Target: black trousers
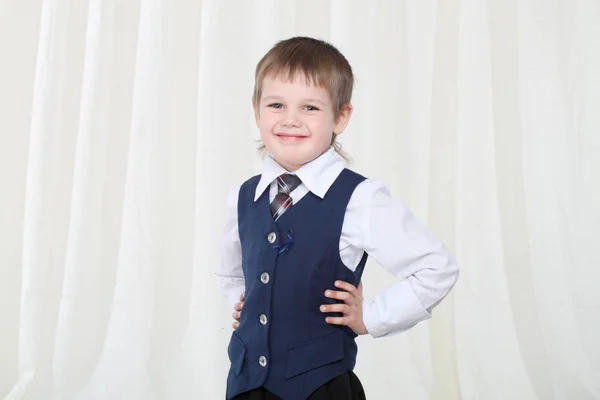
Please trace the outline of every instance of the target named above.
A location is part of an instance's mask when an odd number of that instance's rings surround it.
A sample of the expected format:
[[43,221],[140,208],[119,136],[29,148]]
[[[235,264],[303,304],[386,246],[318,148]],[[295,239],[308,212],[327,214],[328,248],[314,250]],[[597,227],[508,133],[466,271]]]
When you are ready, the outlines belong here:
[[[331,380],[320,387],[308,397],[308,400],[366,400],[365,393],[359,378],[351,371]],[[269,392],[265,389],[261,387],[241,394],[230,400],[285,400]]]

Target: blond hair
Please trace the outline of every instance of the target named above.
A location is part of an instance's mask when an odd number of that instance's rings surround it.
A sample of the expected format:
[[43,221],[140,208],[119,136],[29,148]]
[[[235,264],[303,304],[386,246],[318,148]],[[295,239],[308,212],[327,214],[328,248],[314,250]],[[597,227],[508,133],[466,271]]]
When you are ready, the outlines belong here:
[[[308,37],[294,37],[279,42],[261,59],[257,65],[255,73],[255,82],[252,100],[255,107],[258,108],[262,93],[262,85],[265,77],[280,78],[290,81],[294,80],[298,74],[304,75],[307,84],[325,88],[329,93],[333,106],[334,118],[338,119],[345,105],[350,104],[354,81],[353,73],[350,65],[344,56],[332,45],[324,41]],[[341,149],[341,145],[337,142],[335,133],[332,132],[332,145],[335,149],[344,159],[349,160],[348,156]],[[266,149],[262,142],[259,151],[264,154]]]

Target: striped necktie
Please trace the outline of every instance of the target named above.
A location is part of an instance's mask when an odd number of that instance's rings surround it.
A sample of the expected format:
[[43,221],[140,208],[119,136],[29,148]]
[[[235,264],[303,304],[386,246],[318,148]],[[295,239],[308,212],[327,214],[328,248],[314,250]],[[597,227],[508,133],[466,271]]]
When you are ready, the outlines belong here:
[[276,178],[278,186],[278,192],[270,205],[270,210],[275,221],[276,221],[293,205],[293,201],[289,194],[300,185],[301,181],[296,175],[288,174],[283,174]]

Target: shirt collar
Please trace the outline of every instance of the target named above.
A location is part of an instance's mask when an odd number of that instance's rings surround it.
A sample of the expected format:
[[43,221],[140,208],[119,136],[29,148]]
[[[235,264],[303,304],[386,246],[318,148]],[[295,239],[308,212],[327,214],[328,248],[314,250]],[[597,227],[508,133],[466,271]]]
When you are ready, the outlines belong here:
[[[345,162],[335,151],[332,146],[329,150],[314,160],[304,165],[294,172],[301,180],[308,190],[317,196],[323,198],[333,183],[341,172],[345,167]],[[258,199],[266,189],[278,176],[287,172],[286,170],[277,163],[270,153],[269,156],[265,158],[263,170],[260,180],[256,188],[254,202]]]

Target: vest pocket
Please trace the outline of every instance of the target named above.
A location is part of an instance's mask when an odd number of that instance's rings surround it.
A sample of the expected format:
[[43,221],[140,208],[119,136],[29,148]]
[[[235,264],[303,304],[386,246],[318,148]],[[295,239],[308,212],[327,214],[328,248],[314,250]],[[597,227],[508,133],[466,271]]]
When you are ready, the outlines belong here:
[[285,378],[288,379],[314,369],[340,360],[344,358],[344,341],[343,334],[341,330],[336,329],[335,331],[326,335],[304,342],[296,344],[290,346],[288,350],[286,365]]
[[243,341],[233,332],[230,342],[228,346],[228,353],[229,359],[231,363],[231,367],[236,376],[240,374],[242,370],[245,358],[246,351],[246,347]]

